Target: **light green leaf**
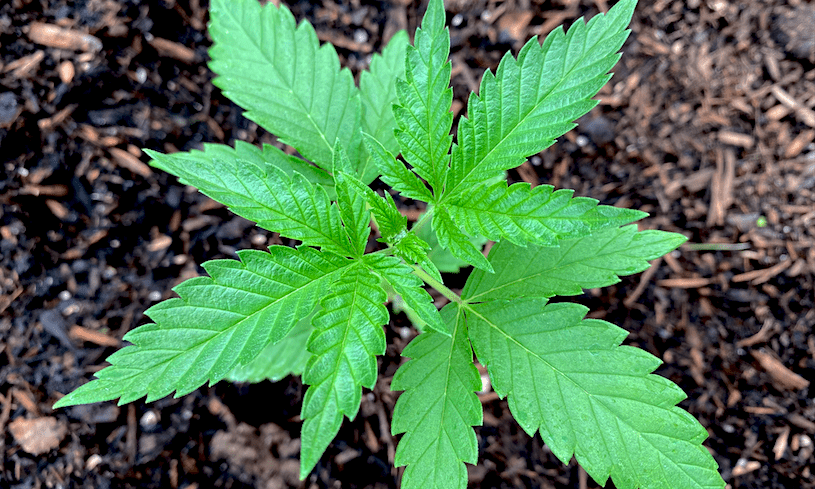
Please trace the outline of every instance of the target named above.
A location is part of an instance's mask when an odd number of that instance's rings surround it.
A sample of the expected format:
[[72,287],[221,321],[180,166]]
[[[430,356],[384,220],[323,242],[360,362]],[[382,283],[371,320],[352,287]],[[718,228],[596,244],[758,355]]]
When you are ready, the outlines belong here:
[[398,127],[395,134],[400,146],[403,158],[413,167],[413,171],[428,182],[437,196],[442,193],[449,168],[449,151],[452,139],[451,131],[453,115],[450,111],[453,96],[450,86],[451,67],[448,60],[450,45],[449,33],[445,26],[445,12],[442,0],[430,0],[421,28],[416,30],[413,46],[407,46],[405,75],[406,81],[398,80],[396,85],[399,102],[393,109]]
[[463,313],[453,303],[442,309],[442,316],[453,333],[452,338],[430,331],[421,333],[402,351],[402,356],[413,358],[398,369],[391,384],[391,390],[404,390],[397,401],[393,415],[392,434],[405,433],[398,445],[395,460],[397,466],[407,465],[401,483],[403,489],[463,489],[467,487],[467,471],[463,461],[474,465],[477,461],[477,442],[472,426],[482,425],[482,407],[475,392],[481,389],[480,377],[473,363],[472,349],[467,338]]
[[382,326],[388,322],[389,315],[384,305],[388,294],[381,288],[379,278],[361,265],[348,268],[340,278],[331,285],[329,294],[320,301],[321,309],[315,316],[313,323],[316,329],[308,340],[308,350],[313,354],[305,369],[303,380],[309,387],[304,398],[301,416],[304,420],[301,437],[301,479],[307,476],[338,432],[344,415],[353,420],[359,408],[361,397],[361,387],[373,388],[377,377],[377,367],[376,356],[385,353],[385,334]]
[[[426,243],[428,248],[427,257],[438,271],[448,273],[458,273],[461,269],[470,265],[465,261],[455,257],[450,251],[440,246],[436,234],[433,230],[429,222],[426,221],[414,231],[416,236]],[[470,237],[471,243],[478,249],[482,249],[487,239],[481,236]],[[436,279],[442,281],[440,277]]]
[[431,249],[428,244],[421,239],[416,233],[409,233],[405,235],[393,246],[394,254],[410,264],[416,264],[430,274],[432,278],[440,282],[443,282],[440,272],[433,261],[429,257],[429,252]]
[[393,242],[397,236],[405,233],[407,220],[399,211],[395,203],[389,193],[386,193],[384,198],[380,196],[369,187],[354,177],[350,175],[342,173],[337,173],[336,178],[367,202],[376,218],[380,233],[386,242]]
[[311,314],[324,290],[350,262],[340,256],[306,247],[295,249],[273,245],[268,253],[254,250],[238,251],[241,260],[213,260],[203,265],[211,277],[198,277],[185,281],[174,289],[181,296],[157,304],[145,312],[156,322],[138,327],[125,335],[124,339],[134,344],[118,351],[107,359],[112,365],[95,374],[98,379],[84,385],[61,399],[55,407],[109,400],[119,398],[119,405],[147,396],[147,403],[175,392],[176,398],[189,393],[208,381],[212,384],[224,378],[235,366],[250,363],[268,344],[282,340],[300,319]]
[[472,243],[471,238],[462,232],[458,226],[442,208],[435,208],[432,218],[432,225],[438,239],[439,244],[444,248],[449,250],[454,256],[478,268],[491,272],[493,271],[492,266],[479,249]]
[[245,116],[298,150],[303,156],[326,170],[331,168],[334,143],[339,139],[352,162],[360,162],[361,142],[360,122],[361,110],[359,94],[349,70],[340,68],[338,56],[332,44],[320,44],[313,27],[306,21],[295,27],[295,19],[286,6],[276,7],[272,3],[263,7],[255,0],[213,0],[210,12],[211,21],[209,31],[214,42],[209,52],[212,59],[209,66],[218,76],[213,83],[224,91],[225,95],[246,110]]
[[337,202],[347,238],[351,244],[351,249],[355,252],[354,256],[360,257],[364,254],[371,231],[370,226],[370,212],[367,207],[366,196],[358,191],[350,181],[353,177],[342,178],[343,172],[349,172],[345,175],[350,175],[353,169],[338,139],[335,145],[333,171],[338,199]]
[[245,365],[238,365],[226,375],[225,380],[233,382],[245,382],[256,383],[266,380],[276,382],[290,375],[301,375],[311,355],[306,348],[309,336],[313,330],[311,323],[312,315],[297,322],[293,329],[279,342],[267,345],[254,360]]
[[585,289],[607,286],[619,282],[619,276],[629,275],[643,271],[649,267],[648,261],[658,258],[680,246],[687,238],[678,234],[652,230],[637,232],[636,224],[619,228],[608,228],[582,238],[561,241],[558,247],[517,246],[504,242],[494,245],[487,257],[497,272],[491,275],[476,269],[469,277],[461,295],[469,302],[526,297],[548,298],[557,295],[578,295]]
[[[260,227],[287,237],[300,240],[306,245],[322,247],[326,250],[353,256],[355,253],[343,229],[339,212],[332,204],[326,191],[321,185],[315,185],[309,178],[299,171],[289,173],[275,165],[257,165],[250,159],[243,159],[249,152],[244,145],[241,151],[232,151],[227,147],[216,145],[207,145],[203,151],[165,155],[151,151],[147,153],[154,159],[152,165],[179,176],[182,182],[195,186],[203,193],[229,207],[233,213],[257,223]],[[268,154],[277,154],[272,149]]]
[[546,444],[564,464],[573,456],[598,484],[604,485],[610,476],[619,489],[721,489],[726,485],[717,472],[717,463],[702,444],[708,433],[690,414],[675,405],[686,397],[680,388],[666,379],[650,373],[662,362],[640,349],[619,345],[628,333],[602,320],[584,319],[586,307],[568,303],[546,304],[546,299],[517,299],[512,301],[496,301],[472,305],[467,313],[469,332],[478,360],[488,368],[494,390],[502,397],[507,396],[510,410],[523,429],[532,436],[538,430]]
[[596,105],[597,101],[591,99],[610,78],[609,71],[620,57],[618,52],[629,33],[627,29],[637,0],[621,0],[607,14],[594,16],[587,25],[580,19],[565,34],[560,26],[550,33],[541,46],[537,38],[532,38],[519,52],[517,61],[507,52],[493,76],[488,70],[483,76],[479,93],[469,96],[467,116],[459,121],[457,145],[453,147],[451,168],[445,193],[451,197],[467,194],[473,186],[501,175],[503,171],[519,166],[527,157],[538,153],[552,144],[554,140],[574,127],[573,122]]
[[399,31],[390,40],[380,55],[375,53],[372,57],[369,71],[363,71],[360,76],[360,85],[361,99],[364,110],[364,115],[362,119],[364,132],[371,134],[390,153],[395,154],[399,152],[399,147],[394,135],[396,123],[393,113],[392,107],[398,100],[396,92],[396,80],[404,77],[406,50],[410,39],[405,31]]
[[573,197],[573,190],[562,189],[554,192],[551,185],[540,185],[532,189],[528,183],[517,183],[508,187],[505,181],[482,186],[470,190],[465,197],[459,197],[443,205],[454,221],[470,234],[483,236],[495,241],[507,240],[518,245],[529,243],[552,246],[557,244],[559,239],[585,236],[596,230],[608,227],[617,227],[647,217],[647,213],[629,209],[598,205],[598,200],[584,197]]
[[391,256],[368,254],[365,262],[376,273],[389,283],[394,290],[427,326],[438,332],[449,336],[451,330],[442,320],[432,298],[424,288],[421,279],[415,275],[410,267],[401,262],[399,258]]
[[431,192],[423,182],[410,170],[400,161],[399,161],[375,139],[368,134],[364,134],[364,142],[367,149],[371,156],[372,160],[379,171],[381,180],[389,185],[405,197],[426,202],[430,202],[433,198]]

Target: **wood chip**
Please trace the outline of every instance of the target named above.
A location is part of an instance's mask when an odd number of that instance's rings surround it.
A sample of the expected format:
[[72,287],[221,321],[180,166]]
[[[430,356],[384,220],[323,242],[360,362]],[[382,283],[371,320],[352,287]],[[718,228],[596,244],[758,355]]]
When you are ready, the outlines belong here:
[[83,327],[78,325],[73,325],[68,333],[71,338],[81,341],[85,341],[103,346],[118,347],[121,343],[118,339],[101,332]]
[[767,269],[755,270],[736,275],[730,280],[736,283],[750,281],[752,285],[757,285],[766,282],[779,274],[791,266],[793,260],[787,260],[777,264],[774,266]]
[[777,359],[773,356],[762,349],[763,350],[752,350],[751,353],[761,366],[770,376],[774,385],[781,390],[798,390],[806,389],[811,383],[801,376],[793,372]]
[[25,56],[6,65],[3,69],[4,72],[11,72],[11,76],[15,78],[27,78],[35,72],[44,58],[46,54],[41,50],[29,55]]
[[148,251],[155,252],[163,250],[169,247],[172,243],[172,237],[165,235],[160,235],[151,241],[147,246]]
[[9,429],[16,442],[21,446],[24,451],[33,455],[42,455],[58,447],[61,441],[67,433],[66,426],[53,417],[42,417],[29,419],[18,417],[9,424]]
[[113,158],[116,164],[136,174],[146,178],[152,174],[152,171],[148,165],[143,162],[138,158],[129,152],[119,148],[109,148],[109,151]]
[[194,50],[179,43],[165,39],[156,37],[152,37],[148,42],[158,53],[161,57],[168,57],[190,64],[194,64],[197,60],[197,56]]
[[815,127],[815,112],[799,102],[779,86],[775,84],[771,89],[771,91],[777,100],[795,112],[798,119],[811,127]]
[[665,279],[657,281],[657,286],[672,288],[700,288],[709,285],[714,281],[711,278],[696,277],[692,278],[681,278]]
[[815,140],[815,130],[806,130],[802,132],[791,141],[784,152],[784,158],[795,158],[811,143]]
[[757,461],[749,461],[742,459],[740,459],[732,470],[732,474],[734,477],[738,477],[754,471],[761,467],[761,463]]
[[754,138],[751,136],[746,134],[738,133],[731,131],[723,130],[718,133],[718,139],[723,143],[750,149],[754,144]]
[[57,70],[59,77],[62,82],[67,84],[71,83],[75,75],[75,68],[72,62],[67,59],[58,65]]
[[99,52],[102,48],[102,43],[100,39],[91,35],[77,30],[69,29],[50,24],[38,22],[33,22],[29,27],[28,37],[32,41],[36,43],[55,48],[78,51]]
[[789,445],[790,426],[785,426],[776,441],[773,448],[773,452],[775,460],[780,460],[783,456],[787,449]]

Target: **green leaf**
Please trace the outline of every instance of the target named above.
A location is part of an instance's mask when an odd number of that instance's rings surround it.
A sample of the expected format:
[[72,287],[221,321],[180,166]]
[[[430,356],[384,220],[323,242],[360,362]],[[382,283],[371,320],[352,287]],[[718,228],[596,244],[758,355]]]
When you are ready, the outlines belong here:
[[451,130],[453,115],[450,111],[453,93],[450,87],[451,66],[448,60],[450,45],[449,33],[445,26],[445,13],[442,0],[431,0],[419,29],[415,33],[414,46],[408,46],[405,71],[406,81],[398,80],[396,85],[399,102],[393,109],[398,128],[395,133],[404,159],[413,167],[413,171],[428,182],[436,195],[440,195],[444,187],[449,166],[449,151],[452,140]]
[[533,246],[521,247],[504,242],[495,244],[487,257],[497,272],[491,275],[476,269],[469,277],[461,295],[469,302],[526,297],[548,298],[557,295],[578,295],[585,289],[607,286],[619,282],[619,276],[641,272],[649,267],[648,261],[655,259],[677,248],[687,239],[679,234],[651,230],[637,232],[636,224],[619,228],[608,228],[582,238],[561,241],[559,247],[541,247]]
[[431,249],[428,244],[414,233],[408,233],[396,242],[393,247],[394,254],[410,264],[417,264],[427,272],[437,281],[443,282],[440,272],[433,261],[429,257],[428,253]]
[[321,309],[313,320],[315,330],[308,341],[308,350],[313,354],[305,369],[302,380],[309,386],[303,401],[302,416],[304,420],[301,437],[301,479],[308,475],[340,428],[343,416],[353,419],[359,408],[361,397],[361,387],[373,388],[377,377],[377,367],[376,356],[384,353],[386,344],[382,326],[388,322],[388,312],[384,305],[387,295],[380,285],[379,278],[361,265],[348,268],[342,276],[331,285],[330,292],[320,301]]
[[344,225],[344,229],[356,257],[360,257],[364,254],[371,231],[370,226],[370,213],[366,205],[366,196],[358,191],[350,181],[352,177],[342,178],[343,172],[353,172],[351,165],[338,139],[335,145],[333,171],[338,199],[337,201],[341,217]]
[[364,110],[364,115],[362,119],[364,132],[371,134],[388,151],[393,154],[399,153],[399,147],[394,135],[396,124],[392,107],[398,100],[396,92],[396,80],[404,77],[406,50],[410,39],[405,31],[399,31],[390,40],[380,55],[375,53],[372,57],[369,71],[363,71],[360,76],[360,85],[361,99]]
[[449,250],[454,256],[478,268],[491,272],[493,271],[492,266],[479,249],[472,243],[472,239],[463,233],[458,226],[442,208],[434,208],[434,213],[432,217],[432,225],[438,239],[439,244],[444,248]]
[[181,296],[157,304],[146,312],[155,323],[138,327],[125,335],[124,339],[132,343],[109,357],[110,366],[96,373],[98,379],[82,386],[61,399],[56,407],[118,399],[120,405],[147,396],[147,403],[175,392],[176,398],[189,393],[208,381],[212,384],[224,378],[235,366],[248,364],[269,344],[282,340],[301,318],[308,316],[315,307],[321,294],[350,262],[340,256],[306,247],[295,249],[273,245],[268,253],[254,250],[238,251],[241,260],[213,260],[203,265],[211,277],[198,277],[185,281],[174,289]]
[[586,24],[579,20],[565,34],[560,26],[550,33],[541,46],[537,38],[532,38],[519,52],[517,62],[509,52],[503,58],[494,76],[489,70],[484,74],[478,95],[470,95],[468,102],[468,118],[460,119],[457,142],[452,151],[452,160],[446,193],[451,197],[467,194],[473,186],[501,175],[503,171],[519,166],[528,156],[537,154],[575,126],[573,122],[596,105],[597,101],[591,99],[610,78],[609,71],[620,58],[618,52],[629,33],[627,29],[637,0],[621,0],[605,15],[597,15]]
[[247,111],[244,115],[275,135],[284,143],[295,147],[303,156],[326,170],[331,168],[334,143],[339,139],[352,162],[360,161],[361,139],[360,126],[361,108],[359,94],[349,69],[340,69],[338,56],[332,44],[320,44],[313,27],[306,21],[295,27],[295,19],[287,7],[262,6],[255,0],[213,0],[210,12],[211,21],[209,31],[214,42],[209,52],[212,59],[209,66],[218,76],[213,83],[224,91],[225,95]]
[[426,202],[430,202],[433,198],[431,192],[419,178],[401,162],[399,161],[375,139],[368,134],[364,134],[364,142],[366,147],[371,155],[372,160],[381,175],[380,179],[407,198],[415,199]]
[[376,218],[380,233],[386,242],[392,242],[397,236],[405,233],[407,220],[399,211],[395,203],[389,193],[386,193],[384,198],[380,196],[369,187],[353,176],[341,172],[336,174],[336,178],[351,190],[361,197],[370,206],[373,213]]
[[[427,244],[428,249],[427,256],[435,268],[441,272],[450,273],[458,273],[461,269],[470,265],[465,261],[455,257],[450,251],[440,246],[436,234],[433,230],[429,222],[425,221],[422,225],[415,229],[415,235]],[[470,237],[471,243],[478,249],[482,249],[487,239],[481,236]],[[442,281],[440,277],[436,279]]]
[[546,444],[564,464],[573,456],[598,484],[605,485],[609,475],[619,489],[723,488],[725,484],[717,472],[717,463],[702,444],[708,433],[690,414],[675,405],[686,397],[680,388],[664,378],[650,373],[662,362],[640,349],[619,345],[628,333],[606,321],[585,319],[586,307],[569,303],[546,304],[546,299],[517,299],[512,301],[496,301],[472,305],[467,315],[469,332],[478,360],[488,368],[494,390],[502,397],[507,396],[510,410],[523,429],[532,436],[538,430]]
[[316,246],[341,254],[354,256],[355,252],[343,229],[338,209],[332,205],[326,190],[320,185],[316,185],[300,171],[287,172],[275,165],[257,165],[250,159],[242,159],[247,152],[230,151],[227,147],[216,145],[207,145],[203,151],[165,155],[151,151],[147,152],[153,159],[153,165],[179,176],[182,182],[196,187],[203,193],[229,207],[233,213],[257,223],[260,227],[300,241],[307,245]]
[[312,315],[297,322],[293,329],[279,342],[267,345],[254,360],[245,365],[238,365],[226,375],[225,380],[233,382],[245,382],[256,383],[266,380],[276,382],[290,375],[301,375],[311,355],[306,348],[309,336],[313,330],[311,323]]
[[423,287],[423,282],[415,275],[410,267],[402,263],[400,259],[392,256],[370,254],[365,257],[366,264],[371,267],[374,272],[380,275],[418,316],[426,325],[436,331],[449,336],[451,330],[443,321],[430,295]]
[[476,464],[478,451],[476,437],[472,427],[482,424],[482,406],[474,392],[481,389],[480,377],[473,363],[472,349],[467,338],[463,313],[453,303],[442,309],[442,315],[453,333],[452,338],[430,331],[421,333],[403,350],[402,355],[413,359],[398,368],[391,385],[391,390],[404,390],[397,401],[393,415],[392,434],[405,433],[398,445],[395,460],[397,466],[407,465],[401,483],[402,489],[464,489],[467,485],[467,470],[463,462]]
[[584,197],[573,197],[574,190],[563,189],[556,191],[549,185],[540,185],[532,189],[528,183],[517,183],[508,187],[505,181],[483,186],[470,190],[465,197],[459,197],[443,205],[454,221],[470,234],[483,236],[495,241],[507,240],[518,245],[529,243],[541,245],[556,245],[559,239],[585,236],[598,229],[626,224],[648,216],[645,212],[608,206],[597,206],[598,200]]

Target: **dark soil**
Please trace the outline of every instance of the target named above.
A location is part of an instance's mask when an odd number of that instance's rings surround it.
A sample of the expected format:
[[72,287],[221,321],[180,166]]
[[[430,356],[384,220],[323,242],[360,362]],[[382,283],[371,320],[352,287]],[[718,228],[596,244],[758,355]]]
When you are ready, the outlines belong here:
[[[345,425],[310,478],[298,482],[300,379],[253,385],[217,384],[184,397],[118,407],[108,403],[52,411],[55,400],[92,377],[128,330],[145,322],[144,309],[172,295],[171,287],[204,271],[196,264],[215,258],[233,258],[236,249],[265,247],[279,240],[163,173],[149,168],[140,147],[169,152],[197,148],[204,142],[274,142],[213,87],[207,66],[206,0],[6,0],[0,7],[0,258],[0,488],[173,488],[396,487],[400,471],[392,468],[395,440],[389,436],[389,421],[396,397],[388,388],[406,340],[398,333],[409,324],[399,315],[387,329],[393,343],[381,361],[381,379],[374,390],[365,394],[359,416]],[[593,313],[630,330],[629,342],[665,360],[658,372],[679,384],[690,396],[681,404],[709,430],[708,446],[732,488],[814,488],[815,272],[815,6],[802,0],[656,0],[639,5],[623,58],[598,107],[556,145],[510,174],[512,179],[566,187],[609,204],[640,208],[652,214],[641,226],[684,233],[692,243],[657,261],[649,271],[579,297]],[[495,68],[503,52],[564,22],[608,8],[606,0],[449,0],[456,113],[486,68]],[[575,463],[563,467],[537,437],[529,438],[513,421],[504,401],[486,393],[484,426],[479,429],[480,465],[470,468],[471,487],[596,488]],[[335,43],[345,66],[358,73],[394,30],[415,27],[423,8],[415,2],[353,1],[349,4],[299,2],[291,6],[297,18],[313,21],[322,40]],[[42,23],[58,25],[74,33],[55,35]]]

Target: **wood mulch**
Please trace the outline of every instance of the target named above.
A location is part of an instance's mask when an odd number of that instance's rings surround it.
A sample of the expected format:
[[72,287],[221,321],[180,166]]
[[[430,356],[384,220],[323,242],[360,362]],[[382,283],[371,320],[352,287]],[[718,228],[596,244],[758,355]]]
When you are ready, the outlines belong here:
[[[388,424],[397,395],[387,389],[412,331],[401,314],[386,329],[391,344],[381,362],[379,384],[364,395],[359,417],[344,426],[310,478],[298,482],[300,379],[253,385],[219,384],[184,397],[118,407],[108,403],[52,411],[53,401],[89,379],[130,329],[146,322],[145,308],[172,295],[171,287],[202,272],[201,261],[232,257],[238,248],[261,248],[280,241],[149,165],[140,147],[169,152],[198,148],[204,142],[274,142],[213,87],[207,66],[206,0],[11,0],[0,4],[0,253],[0,488],[175,488],[396,487],[400,471],[392,467],[395,445]],[[639,5],[624,55],[598,106],[556,145],[509,174],[513,180],[570,188],[606,203],[649,211],[641,227],[682,232],[690,242],[654,264],[650,271],[575,298],[590,307],[592,316],[612,321],[631,332],[628,341],[665,361],[657,371],[683,387],[689,397],[681,404],[709,430],[708,446],[731,488],[815,488],[815,403],[812,388],[815,364],[815,5],[802,0],[656,0]],[[496,67],[502,53],[581,15],[591,16],[614,3],[606,0],[448,0],[456,115],[465,114],[468,91],[476,89],[483,70]],[[505,402],[486,391],[484,426],[477,429],[481,455],[478,466],[469,467],[470,487],[597,488],[574,462],[564,467],[537,437],[530,438],[513,422]],[[396,30],[416,27],[423,8],[415,1],[293,3],[295,16],[313,21],[321,40],[336,44],[344,65],[357,74]]]

